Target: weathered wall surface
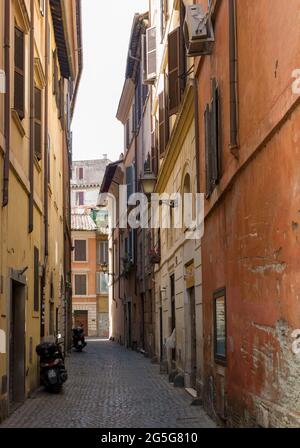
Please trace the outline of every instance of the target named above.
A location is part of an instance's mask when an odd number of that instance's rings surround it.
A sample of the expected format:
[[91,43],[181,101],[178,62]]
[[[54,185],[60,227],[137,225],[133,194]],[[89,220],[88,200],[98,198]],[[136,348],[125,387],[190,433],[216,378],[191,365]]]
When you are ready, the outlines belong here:
[[[299,387],[297,380],[300,358],[292,352],[292,331],[300,327],[299,312],[299,202],[300,196],[298,171],[300,142],[299,124],[300,120],[299,98],[292,93],[292,71],[300,65],[299,36],[299,1],[293,0],[283,6],[279,0],[271,1],[237,1],[238,90],[239,94],[239,160],[235,159],[229,149],[228,2],[221,2],[215,22],[216,40],[213,56],[205,59],[198,73],[200,98],[201,180],[204,192],[205,172],[204,131],[203,116],[205,105],[209,99],[210,77],[216,76],[220,87],[222,130],[222,161],[223,171],[220,184],[206,203],[205,233],[202,247],[203,263],[205,387],[205,405],[212,415],[220,413],[224,402],[227,425],[270,426],[298,426],[300,419]],[[226,287],[227,299],[227,366],[221,366],[215,363],[213,349],[213,292],[222,287]],[[290,30],[283,40],[282,32],[286,29]]]

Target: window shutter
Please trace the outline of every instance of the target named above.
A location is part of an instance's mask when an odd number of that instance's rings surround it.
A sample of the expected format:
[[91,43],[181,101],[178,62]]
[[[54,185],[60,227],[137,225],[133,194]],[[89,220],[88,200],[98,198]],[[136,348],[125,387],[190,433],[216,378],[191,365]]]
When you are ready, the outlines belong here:
[[209,105],[207,104],[204,116],[205,122],[205,159],[206,181],[206,195],[207,199],[210,196],[211,192],[211,133],[210,128],[211,130],[210,119],[210,112]]
[[156,175],[157,175],[158,171],[158,155],[157,138],[157,134],[156,129],[152,131],[151,136],[151,165],[152,173]]
[[39,251],[35,246],[34,248],[34,311],[39,311],[39,295],[40,291],[39,276]]
[[25,64],[24,57],[24,34],[19,28],[15,27],[15,45],[14,60],[15,64],[14,81],[14,108],[18,114],[20,119],[24,119],[25,115],[24,99],[25,95],[25,84],[24,75],[25,77],[24,68]]
[[187,69],[187,52],[185,43],[184,30],[184,26],[186,14],[186,7],[183,1],[181,1],[180,4],[180,67],[179,71],[180,81],[179,79],[180,85],[180,95],[181,99],[185,90],[186,85],[187,81],[186,73]]
[[86,279],[86,275],[75,275],[75,295],[79,296],[77,295],[83,296],[87,295],[87,288]]
[[133,164],[126,168],[126,175],[127,193],[127,200],[135,191],[135,181],[134,164]]
[[168,39],[168,66],[169,70],[168,77],[168,92],[169,104],[168,102],[170,116],[178,112],[180,101],[180,72],[179,74],[180,66],[180,26],[173,31],[169,34]]
[[98,272],[96,274],[96,288],[97,294],[100,294],[101,292],[101,274],[102,273]]
[[34,134],[35,142],[34,140],[35,146],[35,154],[39,162],[42,158],[42,93],[40,89],[36,87],[35,88],[35,125],[34,123],[35,129],[35,136]]
[[59,98],[60,102],[59,106],[59,117],[61,121],[62,127],[64,129],[65,108],[64,87],[64,80],[62,77],[59,81]]
[[219,125],[220,121],[219,117],[220,113],[219,100],[219,90],[215,79],[213,79],[212,84],[212,92],[213,92],[211,116],[211,150],[212,156],[211,173],[211,177],[213,185],[219,184],[220,176],[220,127]]
[[86,245],[86,241],[84,240],[75,240],[75,261],[86,261],[87,257]]
[[160,157],[162,157],[165,151],[166,146],[165,135],[165,94],[166,93],[162,92],[159,95],[159,147]]
[[101,261],[103,264],[108,263],[108,242],[106,241],[102,241],[101,244],[102,253],[101,257]]
[[157,63],[156,60],[156,27],[151,27],[146,30],[146,52],[147,56],[146,73],[146,78],[148,82],[154,82],[156,78]]

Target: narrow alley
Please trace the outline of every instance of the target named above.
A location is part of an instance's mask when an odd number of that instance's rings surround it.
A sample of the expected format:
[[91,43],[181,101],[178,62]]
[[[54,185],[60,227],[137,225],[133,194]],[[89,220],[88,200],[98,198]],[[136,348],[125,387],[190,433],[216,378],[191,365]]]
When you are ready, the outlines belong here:
[[191,406],[192,399],[184,389],[174,389],[173,385],[169,383],[166,375],[160,375],[158,366],[152,364],[140,354],[126,349],[112,342],[104,340],[90,339],[85,351],[81,353],[74,352],[68,357],[67,364],[69,379],[66,383],[62,394],[52,395],[40,389],[29,399],[8,419],[2,424],[0,428],[156,428],[199,428],[216,427],[200,406]]

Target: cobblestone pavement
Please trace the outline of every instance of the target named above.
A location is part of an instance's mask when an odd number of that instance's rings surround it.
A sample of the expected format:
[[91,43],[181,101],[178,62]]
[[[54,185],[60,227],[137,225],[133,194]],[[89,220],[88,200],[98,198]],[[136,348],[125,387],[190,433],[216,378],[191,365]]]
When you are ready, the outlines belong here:
[[192,399],[185,390],[176,388],[168,382],[166,375],[160,375],[158,366],[152,364],[140,354],[126,349],[110,341],[88,341],[88,345],[83,353],[73,353],[67,359],[67,366],[69,378],[65,385],[62,393],[58,395],[52,395],[40,390],[33,396],[7,420],[0,427],[44,428],[48,427],[71,428],[191,428],[211,427],[215,426],[200,406],[191,406]]

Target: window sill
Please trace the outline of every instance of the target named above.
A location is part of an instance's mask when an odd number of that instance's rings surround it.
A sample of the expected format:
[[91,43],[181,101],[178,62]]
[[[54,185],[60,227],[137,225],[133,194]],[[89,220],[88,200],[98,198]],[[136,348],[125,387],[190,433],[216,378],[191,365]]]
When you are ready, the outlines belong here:
[[17,112],[16,112],[13,108],[11,112],[12,116],[12,117],[22,138],[24,138],[24,137],[26,134],[25,130],[22,124],[22,122]]

